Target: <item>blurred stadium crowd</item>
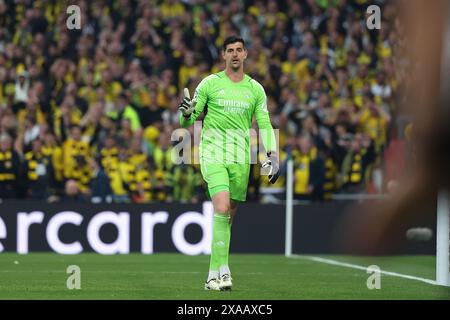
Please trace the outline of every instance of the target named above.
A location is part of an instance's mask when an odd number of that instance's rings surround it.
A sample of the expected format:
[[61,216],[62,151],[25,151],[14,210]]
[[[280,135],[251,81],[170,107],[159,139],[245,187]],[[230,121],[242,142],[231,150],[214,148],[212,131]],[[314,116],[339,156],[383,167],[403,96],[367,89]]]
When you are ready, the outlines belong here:
[[[366,28],[366,9],[370,2],[363,0],[279,0],[229,1],[119,0],[71,1],[57,0],[0,0],[0,199],[29,198],[51,201],[176,202],[198,202],[205,198],[205,188],[197,166],[174,165],[171,160],[171,134],[179,125],[178,107],[184,86],[192,92],[203,77],[223,69],[219,48],[227,35],[236,34],[243,36],[249,52],[244,71],[264,85],[268,98],[268,104],[274,128],[280,129],[281,161],[293,156],[295,166],[294,191],[297,199],[315,200],[328,199],[335,192],[358,192],[366,189],[374,169],[382,167],[382,155],[388,141],[390,125],[396,114],[395,96],[400,80],[394,69],[394,52],[398,37],[393,19],[395,9],[381,1],[374,1],[384,8],[380,31]],[[282,176],[274,186],[268,186],[265,178],[259,176],[259,165],[253,165],[248,196],[248,200],[261,201],[263,195],[282,190],[286,179]],[[81,8],[81,30],[68,30],[66,9],[72,3]]]

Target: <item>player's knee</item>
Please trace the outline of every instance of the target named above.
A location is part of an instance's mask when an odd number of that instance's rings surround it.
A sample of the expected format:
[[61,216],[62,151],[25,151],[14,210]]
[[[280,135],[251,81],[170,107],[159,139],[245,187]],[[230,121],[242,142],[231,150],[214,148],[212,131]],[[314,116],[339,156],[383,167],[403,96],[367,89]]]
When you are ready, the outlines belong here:
[[229,204],[225,203],[219,203],[218,205],[217,203],[216,209],[215,207],[217,213],[224,214],[229,214],[230,212],[230,208]]

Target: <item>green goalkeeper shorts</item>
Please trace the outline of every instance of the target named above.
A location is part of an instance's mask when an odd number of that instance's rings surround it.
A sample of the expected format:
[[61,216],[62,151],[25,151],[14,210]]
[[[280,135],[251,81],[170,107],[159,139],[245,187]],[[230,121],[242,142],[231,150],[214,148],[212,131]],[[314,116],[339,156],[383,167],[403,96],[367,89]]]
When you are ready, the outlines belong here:
[[217,164],[205,163],[202,162],[201,169],[202,175],[208,186],[208,192],[210,199],[219,192],[224,191],[228,191],[230,194],[230,199],[241,202],[246,200],[247,191],[250,169],[250,164],[234,163]]

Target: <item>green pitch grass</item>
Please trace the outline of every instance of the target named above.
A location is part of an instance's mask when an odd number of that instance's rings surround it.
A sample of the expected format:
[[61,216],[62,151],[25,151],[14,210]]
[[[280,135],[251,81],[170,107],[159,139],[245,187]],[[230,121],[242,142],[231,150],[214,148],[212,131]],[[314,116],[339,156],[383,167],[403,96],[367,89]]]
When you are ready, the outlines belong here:
[[[432,285],[418,281],[385,275],[381,275],[381,290],[369,290],[366,285],[369,275],[365,271],[320,263],[299,258],[288,258],[278,255],[245,255],[231,254],[230,261],[234,285],[232,292],[211,292],[203,290],[203,283],[207,274],[209,256],[185,256],[178,254],[165,254],[143,255],[138,254],[106,256],[93,254],[67,255],[36,253],[25,255],[2,253],[0,257],[0,299],[190,299],[231,299],[235,300],[250,299],[272,300],[277,299],[444,299],[450,299],[450,288]],[[390,271],[430,279],[435,277],[435,258],[430,256],[362,257],[336,256],[320,256],[326,258],[366,266],[376,264],[383,270]],[[81,270],[81,290],[67,290],[66,283],[69,276],[66,272],[68,265],[78,265]]]

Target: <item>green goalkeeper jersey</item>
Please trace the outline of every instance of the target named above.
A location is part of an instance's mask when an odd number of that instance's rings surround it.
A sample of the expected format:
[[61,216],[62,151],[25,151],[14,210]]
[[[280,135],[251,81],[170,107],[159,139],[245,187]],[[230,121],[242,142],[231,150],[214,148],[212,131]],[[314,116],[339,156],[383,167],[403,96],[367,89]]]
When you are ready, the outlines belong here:
[[251,163],[250,148],[250,130],[252,126],[252,119],[254,114],[260,131],[260,137],[266,151],[276,151],[276,138],[270,120],[267,104],[267,97],[261,84],[247,75],[239,82],[233,82],[224,71],[205,77],[196,88],[193,99],[195,107],[191,117],[187,120],[180,114],[180,123],[182,127],[187,127],[195,122],[199,115],[203,112],[205,113],[201,135],[200,152],[200,160],[212,163]]

